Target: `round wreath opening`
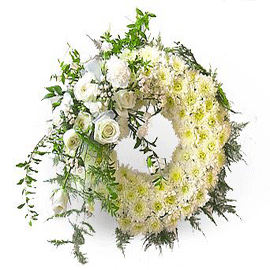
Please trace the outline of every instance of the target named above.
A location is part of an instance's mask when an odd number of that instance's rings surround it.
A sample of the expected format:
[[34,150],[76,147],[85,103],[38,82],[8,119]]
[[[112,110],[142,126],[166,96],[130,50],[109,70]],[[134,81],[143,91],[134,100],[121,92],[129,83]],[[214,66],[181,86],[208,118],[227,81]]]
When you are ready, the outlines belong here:
[[[230,187],[225,183],[226,170],[232,163],[243,159],[237,137],[246,124],[231,122],[229,113],[233,112],[215,72],[203,68],[196,60],[192,52],[179,42],[173,47],[165,47],[159,38],[150,38],[148,32],[150,19],[154,14],[137,10],[136,22],[130,24],[124,38],[113,38],[109,32],[104,33],[99,40],[92,40],[100,52],[88,61],[83,62],[78,51],[70,48],[70,63],[60,61],[61,72],[51,77],[57,84],[45,88],[49,91],[44,98],[51,100],[53,111],[49,133],[42,138],[31,153],[28,160],[17,165],[26,170],[26,176],[17,184],[24,185],[25,202],[19,208],[26,206],[30,225],[38,216],[31,196],[36,180],[33,175],[38,172],[35,167],[41,162],[41,157],[47,154],[53,155],[55,165],[63,169],[49,182],[58,184],[59,188],[53,191],[53,209],[55,213],[51,218],[68,218],[75,232],[70,240],[50,240],[54,245],[73,244],[74,254],[82,264],[87,261],[85,254],[81,253],[80,247],[85,241],[85,236],[93,233],[94,229],[90,224],[89,218],[93,215],[95,202],[100,201],[103,209],[116,218],[118,225],[116,231],[117,245],[122,251],[131,238],[139,234],[144,236],[145,249],[153,245],[160,249],[164,245],[172,246],[177,237],[177,222],[188,221],[193,228],[201,230],[198,215],[204,213],[214,222],[214,212],[224,217],[226,213],[235,213],[235,207],[227,197]],[[173,130],[179,141],[169,161],[158,155],[156,149],[158,138],[150,141],[147,136],[150,120],[157,115],[162,115],[172,124]],[[149,173],[144,173],[119,163],[115,148],[120,141],[128,137],[132,137],[134,147],[144,154]],[[72,201],[79,198],[82,202],[81,208],[73,208]],[[166,134],[167,130],[160,124],[159,129]],[[77,216],[82,216],[82,222]]]

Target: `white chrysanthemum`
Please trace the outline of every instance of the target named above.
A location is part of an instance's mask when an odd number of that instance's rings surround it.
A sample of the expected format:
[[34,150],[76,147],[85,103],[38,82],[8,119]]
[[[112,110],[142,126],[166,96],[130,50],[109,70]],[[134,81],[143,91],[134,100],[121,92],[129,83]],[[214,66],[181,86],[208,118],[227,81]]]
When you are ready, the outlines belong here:
[[184,180],[185,175],[184,171],[181,166],[180,166],[175,163],[170,163],[169,170],[169,180],[174,184],[176,184]]
[[108,71],[107,72],[107,78],[108,82],[110,82],[114,88],[125,88],[128,86],[130,79],[131,74],[130,70],[126,61],[122,60],[115,56],[113,56],[107,61],[106,66]]
[[131,208],[133,218],[137,220],[138,221],[144,221],[147,217],[149,214],[149,210],[147,206],[147,205],[143,199],[138,199],[134,201]]
[[196,87],[201,94],[205,96],[210,96],[215,94],[217,90],[215,87],[213,80],[210,76],[200,75],[197,79],[196,83]]
[[161,53],[159,49],[157,47],[145,46],[144,48],[140,49],[139,54],[143,59],[145,61],[149,61],[153,63],[154,63],[158,62],[161,55]]
[[147,223],[148,231],[152,233],[153,232],[157,233],[161,231],[162,231],[163,227],[163,225],[161,221],[160,220],[160,219],[152,217],[147,220]]
[[157,73],[157,77],[159,82],[162,86],[167,85],[169,85],[171,82],[171,77],[170,70],[167,68],[163,66],[162,66],[158,69]]
[[120,59],[127,61],[133,61],[135,60],[137,55],[137,51],[128,49],[129,48],[125,48],[119,56]]
[[147,231],[146,230],[145,222],[135,222],[133,223],[132,224],[130,229],[131,235],[133,235],[143,234]]
[[95,83],[96,79],[95,75],[91,72],[87,72],[82,78],[80,78],[74,88],[74,94],[77,100],[80,100],[86,102],[91,100],[92,102],[96,98],[99,92],[97,83]]
[[187,200],[193,195],[195,191],[195,187],[193,182],[187,181],[183,181],[185,182],[182,182],[179,188],[179,193],[181,197],[185,200]]
[[187,67],[184,61],[177,56],[173,55],[170,59],[170,63],[174,71],[178,72],[179,73],[183,72]]

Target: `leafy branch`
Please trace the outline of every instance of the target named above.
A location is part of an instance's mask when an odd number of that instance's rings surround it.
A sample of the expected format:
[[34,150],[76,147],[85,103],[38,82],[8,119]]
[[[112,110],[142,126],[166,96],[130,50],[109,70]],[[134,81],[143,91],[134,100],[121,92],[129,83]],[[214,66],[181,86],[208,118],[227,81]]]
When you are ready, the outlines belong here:
[[21,209],[25,206],[27,207],[27,213],[25,217],[29,219],[29,225],[32,226],[32,221],[37,220],[38,218],[38,214],[35,209],[35,205],[33,203],[34,196],[36,193],[36,188],[35,184],[37,181],[37,179],[33,178],[33,174],[39,173],[38,172],[33,166],[39,165],[41,161],[40,157],[48,153],[50,153],[49,152],[42,150],[42,151],[39,149],[46,147],[46,144],[47,136],[43,136],[42,138],[37,144],[34,148],[32,152],[28,155],[28,160],[22,163],[19,163],[15,166],[24,169],[25,173],[25,176],[16,185],[20,185],[24,184],[24,187],[22,191],[22,195],[24,196],[25,202],[21,204],[16,208]]
[[116,239],[116,243],[117,247],[121,250],[124,256],[125,256],[125,249],[128,243],[129,245],[130,241],[131,239],[132,241],[133,236],[132,236],[126,232],[124,232],[120,229],[118,228],[117,227],[115,231]]
[[72,226],[74,231],[73,232],[72,239],[70,240],[59,240],[55,239],[53,240],[49,240],[47,241],[57,247],[67,244],[73,244],[73,254],[76,259],[77,257],[78,262],[82,264],[86,264],[87,263],[87,259],[86,254],[81,251],[81,246],[85,244],[85,237],[86,235],[93,236],[94,231],[93,227],[89,224],[87,222],[83,221],[80,225],[70,222]]
[[155,246],[158,250],[159,248],[160,255],[162,252],[162,248],[165,246],[170,247],[168,248],[173,249],[174,245],[174,242],[178,240],[178,233],[177,229],[174,231],[169,231],[165,229],[158,233],[150,233],[145,236],[143,245],[145,246],[144,249],[145,251],[152,246]]

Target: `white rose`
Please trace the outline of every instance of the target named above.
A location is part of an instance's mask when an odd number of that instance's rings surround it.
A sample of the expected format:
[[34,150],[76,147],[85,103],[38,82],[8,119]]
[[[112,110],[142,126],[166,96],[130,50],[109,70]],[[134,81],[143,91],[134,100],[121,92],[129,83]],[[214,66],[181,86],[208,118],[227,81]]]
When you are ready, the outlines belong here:
[[112,44],[106,41],[104,41],[101,46],[101,51],[106,52],[112,50],[113,47]]
[[130,79],[131,72],[126,61],[122,60],[115,56],[113,56],[107,61],[106,66],[108,70],[107,73],[107,78],[108,82],[110,82],[114,88],[125,88],[128,86]]
[[94,139],[98,142],[102,144],[113,143],[115,143],[118,139],[120,135],[120,131],[118,123],[107,115],[104,115],[98,119],[95,123],[95,126]]
[[53,210],[55,213],[56,214],[60,214],[62,212],[66,211],[67,207],[68,199],[68,194],[62,189],[56,192],[53,197]]
[[75,121],[74,128],[79,130],[83,132],[86,132],[91,128],[92,124],[92,117],[89,113],[85,112],[80,112],[78,115],[77,119]]
[[120,110],[125,109],[130,109],[134,107],[136,103],[136,96],[134,92],[125,90],[120,90],[114,94],[114,100],[116,101],[116,105]]
[[63,139],[64,143],[68,150],[72,152],[75,151],[80,144],[81,141],[79,137],[74,129],[69,129],[71,130],[66,131],[64,135],[63,134]]
[[74,90],[74,94],[77,100],[81,100],[85,102],[89,101],[90,100],[94,100],[98,94],[99,93],[98,88],[98,84],[91,82],[93,81],[97,80],[96,79],[95,75],[91,72],[87,72],[83,77],[79,79],[79,80],[75,86]]

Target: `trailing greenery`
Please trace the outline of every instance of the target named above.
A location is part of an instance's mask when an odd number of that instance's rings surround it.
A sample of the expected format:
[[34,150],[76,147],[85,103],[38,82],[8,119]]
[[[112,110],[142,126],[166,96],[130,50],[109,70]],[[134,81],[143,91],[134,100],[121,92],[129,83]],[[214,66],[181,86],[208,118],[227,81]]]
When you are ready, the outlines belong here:
[[34,201],[34,197],[36,193],[36,187],[35,183],[37,182],[37,179],[33,177],[33,175],[38,173],[37,169],[35,167],[40,164],[42,160],[41,159],[42,156],[48,153],[48,152],[43,150],[46,145],[47,136],[44,136],[37,144],[34,148],[32,152],[28,155],[28,160],[22,163],[19,163],[15,166],[24,169],[25,173],[25,176],[16,184],[19,185],[23,185],[22,195],[24,196],[25,202],[24,202],[17,207],[18,209],[22,209],[25,205],[27,209],[27,212],[25,216],[29,221],[29,225],[32,226],[32,222],[38,219],[38,215],[39,215],[35,209]]
[[115,233],[116,239],[116,243],[117,247],[121,250],[124,256],[125,256],[125,249],[128,243],[129,244],[130,242],[133,238],[134,237],[129,234],[125,232],[122,232],[121,229],[117,228],[116,227]]
[[162,249],[164,246],[173,249],[174,245],[174,242],[178,240],[178,233],[177,228],[175,231],[171,231],[165,230],[162,231],[157,233],[153,233],[145,235],[144,242],[144,249],[145,251],[152,246],[155,246],[155,248],[159,249],[159,252],[162,253]]
[[55,239],[47,241],[57,247],[67,244],[71,244],[73,245],[73,249],[72,251],[74,256],[78,261],[78,262],[82,264],[86,264],[88,260],[86,256],[86,254],[81,251],[81,246],[85,244],[85,236],[87,235],[92,236],[95,232],[92,226],[86,222],[82,222],[80,226],[74,223],[70,222],[71,226],[72,226],[74,231],[71,240],[59,240]]

